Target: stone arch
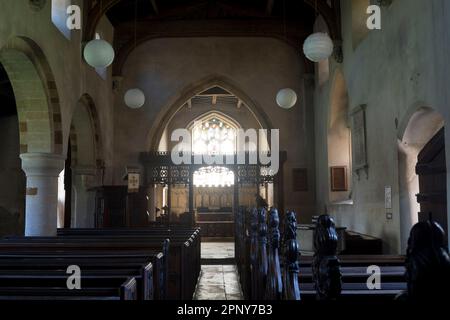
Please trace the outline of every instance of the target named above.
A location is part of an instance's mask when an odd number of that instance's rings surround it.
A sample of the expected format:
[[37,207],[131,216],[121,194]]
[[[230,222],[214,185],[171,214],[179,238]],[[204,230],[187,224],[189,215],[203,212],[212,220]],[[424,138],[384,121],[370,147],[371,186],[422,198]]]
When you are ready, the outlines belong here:
[[91,96],[87,94],[83,94],[79,100],[76,108],[73,114],[70,132],[73,165],[90,166],[98,166],[99,162],[102,162],[103,156],[103,148],[102,144],[100,123],[95,103]]
[[[330,93],[328,119],[327,136],[328,163],[330,175],[330,196],[329,198],[331,202],[351,201],[351,185],[352,169],[351,165],[352,161],[351,148],[351,132],[348,119],[349,111],[349,99],[348,92],[344,75],[341,69],[336,69],[334,75]],[[345,169],[346,188],[334,191],[331,187],[331,167],[340,167]]]
[[272,129],[273,127],[270,120],[261,107],[255,102],[236,85],[232,81],[221,76],[214,75],[201,80],[194,84],[187,87],[177,96],[172,99],[159,113],[154,123],[159,124],[156,126],[152,126],[148,134],[147,143],[148,150],[157,150],[165,129],[177,111],[181,109],[188,99],[210,88],[217,86],[222,88],[238,97],[242,100],[244,104],[249,110],[258,122],[261,128],[266,129]]
[[401,252],[406,253],[407,243],[409,233],[413,225],[418,222],[418,214],[420,208],[415,195],[419,193],[419,179],[416,173],[416,166],[419,154],[424,147],[436,134],[440,130],[444,127],[445,123],[444,117],[440,113],[423,102],[416,102],[409,108],[400,122],[397,132],[398,144],[398,158],[399,192],[400,222]]
[[17,111],[19,121],[21,153],[28,153],[33,152],[62,154],[62,131],[60,105],[59,97],[55,79],[43,52],[35,42],[28,38],[22,37],[15,37],[9,41],[0,51],[0,62],[6,70],[11,82],[16,100]]
[[89,191],[89,188],[97,184],[97,170],[102,164],[102,147],[99,121],[95,104],[91,96],[84,94],[79,100],[73,114],[72,119],[70,135],[70,143],[66,144],[71,147],[70,157],[66,162],[66,170],[70,171],[69,175],[65,174],[69,179],[70,187],[66,189],[66,195],[70,191],[70,209],[65,205],[65,210],[70,210],[71,214],[64,217],[70,218],[70,226],[75,227],[93,227],[94,223],[94,218],[92,215],[95,200],[93,192]]

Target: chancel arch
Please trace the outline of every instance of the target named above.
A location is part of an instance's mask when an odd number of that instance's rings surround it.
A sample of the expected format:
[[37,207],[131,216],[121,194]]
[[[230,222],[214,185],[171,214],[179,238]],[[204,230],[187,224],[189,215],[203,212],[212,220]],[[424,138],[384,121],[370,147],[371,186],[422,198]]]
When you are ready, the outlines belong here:
[[[216,84],[210,84],[201,91],[185,99],[171,116],[161,135],[158,147],[158,152],[170,152],[175,146],[179,146],[179,141],[171,141],[171,134],[178,129],[186,129],[191,133],[190,150],[194,155],[210,156],[219,155],[230,155],[235,156],[238,150],[238,145],[242,145],[239,150],[253,152],[270,150],[266,135],[260,135],[259,129],[266,129],[262,124],[264,120],[256,117],[253,111],[240,96]],[[203,165],[195,169],[192,176],[193,182],[192,199],[197,218],[201,220],[208,214],[212,212],[223,214],[231,217],[235,205],[247,205],[254,202],[256,193],[260,193],[263,198],[269,199],[268,203],[273,203],[273,183],[266,183],[259,186],[252,184],[242,184],[236,185],[236,169],[225,164]],[[178,217],[189,211],[189,188],[185,185],[179,184],[174,186],[154,185],[154,195],[157,208],[168,207],[173,215],[171,219]],[[247,134],[243,140],[238,142],[238,130],[246,134],[248,129],[253,129],[257,140],[252,142]]]
[[[235,108],[240,111],[238,118],[241,119],[240,114],[253,120],[252,128],[270,129],[274,128],[269,118],[262,108],[231,80],[219,75],[213,75],[200,80],[194,84],[188,86],[182,90],[180,94],[173,98],[169,104],[161,110],[154,122],[156,125],[151,127],[148,133],[147,140],[148,150],[160,150],[160,146],[164,146],[164,143],[171,137],[167,135],[167,130],[175,115],[186,113],[186,109],[190,110],[195,116],[189,116],[188,119],[190,120],[212,110],[210,109],[191,108],[193,98],[201,96],[210,89],[214,89],[218,88],[226,92],[226,95],[236,97],[233,101],[232,105],[237,107]],[[177,128],[186,128],[187,124],[180,126]],[[223,113],[226,110],[220,109]]]
[[444,133],[445,121],[442,115],[434,109],[421,102],[413,105],[399,124],[398,135],[398,161],[401,239],[402,251],[405,252],[410,229],[413,225],[419,221],[427,220],[430,216],[448,230],[448,218],[446,182],[445,147],[445,137]]

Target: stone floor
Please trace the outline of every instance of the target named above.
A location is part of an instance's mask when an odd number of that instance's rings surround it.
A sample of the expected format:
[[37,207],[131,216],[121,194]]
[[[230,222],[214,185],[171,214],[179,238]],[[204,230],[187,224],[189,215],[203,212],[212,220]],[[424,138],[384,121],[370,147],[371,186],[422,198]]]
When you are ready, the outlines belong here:
[[242,295],[237,272],[236,265],[222,263],[222,261],[230,261],[234,264],[234,242],[201,242],[201,255],[202,261],[207,261],[210,263],[202,265],[201,272],[194,297],[195,300],[242,300]]
[[225,259],[234,258],[235,255],[234,250],[234,242],[201,242],[201,259]]
[[194,300],[242,300],[242,294],[235,265],[202,265],[201,273],[194,297]]

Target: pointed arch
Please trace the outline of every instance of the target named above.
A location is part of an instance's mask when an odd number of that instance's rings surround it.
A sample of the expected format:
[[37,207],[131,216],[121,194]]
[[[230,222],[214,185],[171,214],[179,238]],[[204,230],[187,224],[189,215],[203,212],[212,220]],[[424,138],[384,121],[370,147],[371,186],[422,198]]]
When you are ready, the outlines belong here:
[[159,113],[154,123],[159,124],[156,126],[152,126],[147,137],[147,146],[148,150],[157,150],[165,129],[168,124],[174,116],[183,106],[188,100],[206,90],[216,86],[221,88],[231,93],[240,99],[257,121],[261,128],[266,129],[272,129],[273,127],[271,122],[263,109],[235,84],[230,80],[222,76],[214,75],[203,79],[187,87],[177,96],[172,99]]

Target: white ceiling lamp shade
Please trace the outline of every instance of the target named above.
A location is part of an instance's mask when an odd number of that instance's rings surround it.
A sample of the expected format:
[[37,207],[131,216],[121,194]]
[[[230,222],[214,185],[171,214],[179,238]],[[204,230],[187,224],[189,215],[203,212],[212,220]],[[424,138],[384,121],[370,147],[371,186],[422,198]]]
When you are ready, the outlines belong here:
[[145,95],[142,90],[141,90],[137,88],[132,88],[134,89],[130,89],[125,93],[124,100],[125,104],[130,108],[132,109],[136,109],[141,108],[145,103],[145,99],[146,101]]
[[95,68],[105,68],[111,65],[115,57],[115,53],[113,48],[110,43],[102,39],[96,39],[89,41],[86,45],[84,49],[83,55],[86,62],[91,66]]
[[303,46],[303,50],[306,57],[310,60],[314,62],[319,62],[327,59],[333,54],[334,45],[332,40],[327,33],[316,32],[310,35],[305,41]]
[[297,100],[297,95],[295,91],[289,88],[286,88],[282,89],[278,92],[276,98],[277,105],[284,109],[289,109],[293,107],[296,104]]

